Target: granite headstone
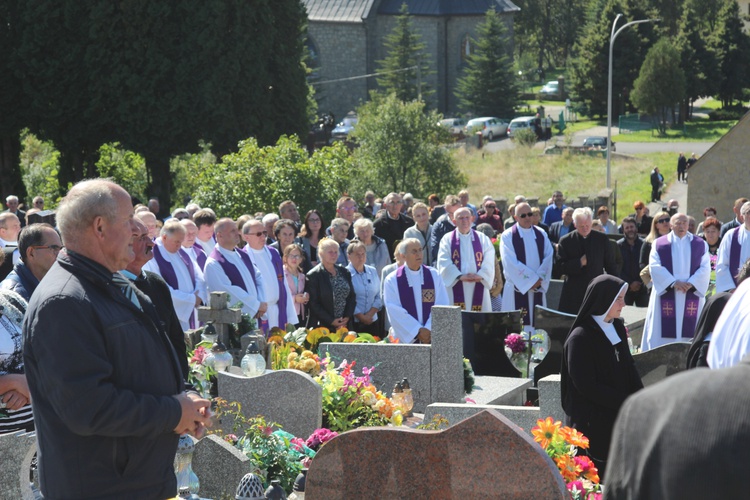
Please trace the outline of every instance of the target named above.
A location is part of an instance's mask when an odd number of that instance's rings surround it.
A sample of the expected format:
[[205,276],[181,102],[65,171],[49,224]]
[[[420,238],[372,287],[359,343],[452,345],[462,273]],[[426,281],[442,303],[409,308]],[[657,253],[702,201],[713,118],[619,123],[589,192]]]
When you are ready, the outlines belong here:
[[487,375],[503,377],[520,377],[521,373],[512,365],[505,352],[505,338],[511,333],[519,333],[521,320],[520,311],[504,312],[478,312],[462,311],[463,352],[465,357],[469,359],[476,375]]
[[2,457],[2,465],[0,469],[0,500],[30,500],[34,498],[30,485],[30,467],[33,456],[36,451],[36,434],[19,431],[14,433],[0,434],[0,457]]
[[577,315],[572,315],[540,306],[535,306],[535,329],[539,330],[543,330],[547,333],[549,341],[549,347],[546,355],[542,361],[534,368],[534,385],[537,386],[540,379],[548,375],[559,374],[561,369],[564,342]]
[[254,467],[247,456],[239,450],[214,433],[203,438],[196,443],[192,461],[192,468],[198,477],[200,482],[199,497],[204,498],[233,498],[238,484],[244,475],[253,471]]
[[652,385],[671,375],[678,373],[685,370],[687,353],[690,347],[689,343],[677,342],[660,346],[645,352],[639,353],[634,355],[634,360],[636,369],[641,377],[644,386]]

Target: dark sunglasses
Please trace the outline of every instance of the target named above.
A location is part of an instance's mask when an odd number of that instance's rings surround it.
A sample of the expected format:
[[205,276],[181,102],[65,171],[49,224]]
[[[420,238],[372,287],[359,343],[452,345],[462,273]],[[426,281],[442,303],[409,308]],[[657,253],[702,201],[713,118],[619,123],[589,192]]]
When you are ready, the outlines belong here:
[[486,210],[488,208],[496,209],[497,208],[496,205],[487,205],[485,206]]
[[263,236],[267,236],[267,231],[260,231],[262,232],[251,233],[247,233],[248,235],[252,235],[258,237]]
[[64,247],[57,245],[34,245],[36,246],[32,246],[32,248],[39,249],[49,249],[56,253],[60,252],[60,250]]
[[657,223],[666,223],[670,222],[670,219],[668,218],[657,219]]
[[531,212],[527,212],[529,213],[519,214],[518,217],[523,219],[524,218],[532,216],[534,214]]

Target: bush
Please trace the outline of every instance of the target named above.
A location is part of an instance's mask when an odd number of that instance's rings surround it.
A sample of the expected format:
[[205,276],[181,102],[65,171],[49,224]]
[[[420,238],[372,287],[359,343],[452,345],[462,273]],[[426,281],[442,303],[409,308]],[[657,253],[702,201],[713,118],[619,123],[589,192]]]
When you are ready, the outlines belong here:
[[712,111],[708,113],[709,119],[711,121],[715,121],[738,120],[742,118],[749,109],[746,107],[738,106],[734,106],[729,108],[723,108]]
[[513,138],[520,145],[528,147],[532,147],[537,141],[537,137],[535,132],[530,128],[523,128],[515,131]]

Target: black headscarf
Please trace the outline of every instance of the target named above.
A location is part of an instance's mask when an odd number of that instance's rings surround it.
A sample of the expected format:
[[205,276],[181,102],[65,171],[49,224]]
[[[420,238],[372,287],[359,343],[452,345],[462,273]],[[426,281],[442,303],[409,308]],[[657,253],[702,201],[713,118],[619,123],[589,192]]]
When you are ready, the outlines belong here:
[[593,316],[600,316],[606,314],[622,289],[623,285],[627,285],[624,281],[612,275],[604,274],[593,279],[588,286],[581,306],[575,321],[571,327],[569,334],[576,328],[590,321]]

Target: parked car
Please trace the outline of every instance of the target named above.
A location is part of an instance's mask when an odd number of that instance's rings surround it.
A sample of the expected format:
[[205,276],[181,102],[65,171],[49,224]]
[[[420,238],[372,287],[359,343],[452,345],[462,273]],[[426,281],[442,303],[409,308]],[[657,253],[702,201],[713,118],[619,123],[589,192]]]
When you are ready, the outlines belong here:
[[543,96],[547,96],[552,95],[557,96],[559,93],[559,81],[548,81],[541,89],[539,93]]
[[357,114],[349,113],[331,132],[331,142],[341,140],[346,141],[356,125],[358,121]]
[[464,128],[466,125],[466,121],[461,118],[445,118],[438,123],[447,129],[454,138],[459,139],[464,138]]
[[[607,137],[599,136],[592,136],[585,139],[583,143],[583,148],[590,150],[596,150],[598,149],[603,150],[607,150]],[[616,145],[613,141],[611,144],[612,148],[612,151],[616,151]]]
[[522,117],[519,117],[512,120],[508,128],[508,137],[513,138],[515,134],[518,130],[526,128],[526,129],[531,128],[536,116],[526,116]]
[[508,122],[502,119],[495,117],[480,117],[469,121],[464,128],[465,135],[470,135],[480,131],[482,132],[482,137],[491,142],[494,138],[506,136],[508,131]]

